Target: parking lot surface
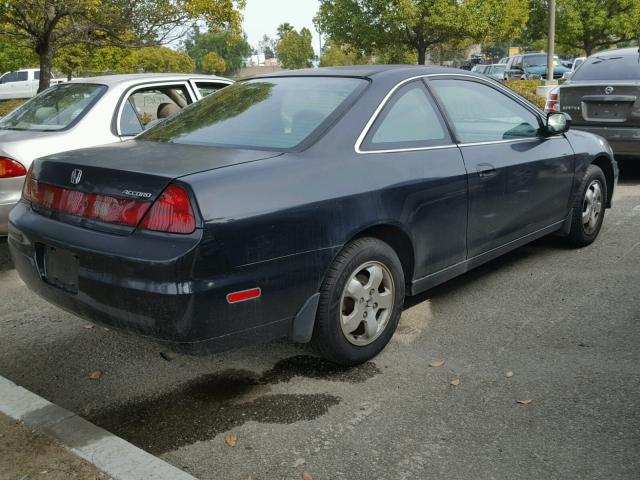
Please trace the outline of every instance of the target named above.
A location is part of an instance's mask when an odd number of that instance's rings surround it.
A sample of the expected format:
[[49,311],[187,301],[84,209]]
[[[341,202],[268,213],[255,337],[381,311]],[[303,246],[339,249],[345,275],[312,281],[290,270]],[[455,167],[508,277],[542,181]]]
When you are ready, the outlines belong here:
[[[640,161],[624,163],[613,209],[607,211],[603,230],[594,245],[580,250],[567,248],[559,238],[549,237],[530,244],[407,302],[398,331],[382,355],[356,369],[340,369],[319,359],[306,347],[282,341],[206,357],[170,356],[157,345],[95,326],[47,304],[25,288],[8,259],[6,242],[0,244],[0,375],[86,418],[201,479],[300,479],[305,470],[315,479],[499,478],[504,479],[636,479],[640,468]],[[104,373],[98,381],[88,378],[98,368]],[[224,441],[228,435],[236,435],[235,447]]]

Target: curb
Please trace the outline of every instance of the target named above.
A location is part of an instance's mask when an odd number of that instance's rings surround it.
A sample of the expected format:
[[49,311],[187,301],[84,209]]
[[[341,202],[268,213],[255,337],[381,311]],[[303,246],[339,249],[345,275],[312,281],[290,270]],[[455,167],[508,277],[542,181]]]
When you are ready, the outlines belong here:
[[140,449],[128,442],[29,391],[0,376],[0,412],[23,423],[35,431],[51,437],[65,448],[86,461],[92,464],[115,480],[197,480],[193,476]]

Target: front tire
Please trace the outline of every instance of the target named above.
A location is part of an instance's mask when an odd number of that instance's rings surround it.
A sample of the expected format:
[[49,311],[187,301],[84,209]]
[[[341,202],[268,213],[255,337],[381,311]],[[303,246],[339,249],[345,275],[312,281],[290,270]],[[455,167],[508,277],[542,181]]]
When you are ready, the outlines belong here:
[[590,165],[586,172],[573,205],[571,229],[567,239],[572,244],[578,247],[583,247],[592,243],[597,237],[601,229],[604,218],[607,195],[607,185],[605,176],[602,170],[596,165]]
[[337,364],[348,366],[360,364],[374,357],[386,346],[396,329],[402,310],[405,294],[405,281],[401,263],[395,251],[387,244],[375,238],[365,237],[353,241],[346,245],[336,258],[330,268],[320,290],[320,299],[311,343],[323,357]]

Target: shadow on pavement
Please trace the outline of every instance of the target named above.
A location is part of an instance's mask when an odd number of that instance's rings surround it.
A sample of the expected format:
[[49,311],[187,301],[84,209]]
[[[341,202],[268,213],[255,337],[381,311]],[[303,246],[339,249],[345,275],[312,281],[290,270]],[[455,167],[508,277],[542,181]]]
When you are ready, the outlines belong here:
[[0,271],[10,270],[14,268],[12,261],[9,254],[8,248],[7,237],[0,237]]

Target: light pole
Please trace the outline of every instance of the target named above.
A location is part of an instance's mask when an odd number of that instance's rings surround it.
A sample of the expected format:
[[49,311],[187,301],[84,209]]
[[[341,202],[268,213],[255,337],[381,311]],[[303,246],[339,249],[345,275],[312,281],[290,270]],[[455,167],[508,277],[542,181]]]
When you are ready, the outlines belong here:
[[554,56],[555,34],[555,24],[556,4],[555,0],[548,0],[549,6],[548,18],[549,22],[548,27],[548,36],[547,59],[547,80],[545,81],[545,85],[556,85],[557,83],[554,79]]

